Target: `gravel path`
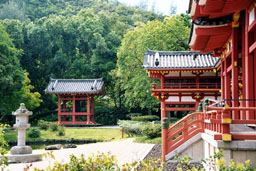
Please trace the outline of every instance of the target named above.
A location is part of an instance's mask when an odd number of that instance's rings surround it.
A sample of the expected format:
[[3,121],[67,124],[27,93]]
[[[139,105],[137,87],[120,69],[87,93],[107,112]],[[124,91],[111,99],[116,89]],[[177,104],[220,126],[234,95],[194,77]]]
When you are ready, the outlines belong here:
[[[98,150],[100,152],[106,153],[111,152],[112,155],[116,155],[118,162],[118,163],[121,167],[122,164],[129,163],[136,161],[143,160],[148,153],[153,148],[154,144],[149,144],[135,143],[134,144],[133,139],[125,139],[127,140],[120,141],[108,142],[91,144],[83,145],[78,145],[78,147],[74,149],[67,149],[55,150],[53,153],[56,159],[60,162],[65,162],[69,161],[69,158],[70,154],[74,154],[76,156],[80,156],[82,153],[86,157],[90,156],[92,153],[97,154]],[[7,169],[11,171],[23,171],[23,169],[27,164],[21,163],[23,164],[10,164]],[[42,169],[46,168],[49,164],[49,163],[46,159],[42,160],[44,161],[34,162],[32,167],[34,167]],[[43,150],[34,150],[33,153],[44,153],[47,151]]]
[[[161,157],[162,155],[162,153],[161,144],[156,144],[150,151],[146,156],[144,159],[145,160],[153,158],[151,159],[157,159]],[[176,169],[178,164],[177,161],[170,160],[168,161],[167,161],[165,166],[164,171],[175,171],[178,169]],[[201,167],[202,167],[202,165],[198,163],[191,163],[190,166],[190,168],[195,167],[198,169]]]

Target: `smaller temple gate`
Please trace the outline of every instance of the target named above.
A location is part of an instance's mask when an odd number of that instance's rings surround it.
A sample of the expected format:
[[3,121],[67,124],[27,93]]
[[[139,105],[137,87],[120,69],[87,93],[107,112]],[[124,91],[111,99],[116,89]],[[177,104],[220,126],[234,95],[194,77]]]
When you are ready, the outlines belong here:
[[103,85],[104,83],[102,79],[51,79],[45,91],[46,94],[55,94],[58,98],[58,121],[60,124],[71,125],[83,125],[87,124],[92,125],[98,124],[94,120],[94,95],[100,95],[104,94],[104,89]]

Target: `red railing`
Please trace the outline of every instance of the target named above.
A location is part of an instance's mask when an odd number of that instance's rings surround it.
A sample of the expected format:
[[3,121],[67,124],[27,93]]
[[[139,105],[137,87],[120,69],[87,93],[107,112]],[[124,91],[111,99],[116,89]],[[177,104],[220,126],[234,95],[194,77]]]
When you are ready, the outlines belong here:
[[164,83],[164,85],[162,88],[161,83],[152,83],[152,88],[155,89],[219,89],[221,88],[221,84],[219,83]]
[[249,133],[249,134],[238,132],[239,133],[230,132],[230,124],[256,124],[256,119],[232,119],[232,112],[237,110],[248,111],[256,111],[256,107],[228,107],[222,102],[218,102],[215,100],[211,100],[210,103],[212,105],[208,106],[203,104],[203,107],[206,109],[202,112],[197,112],[190,114],[186,116],[176,123],[167,129],[167,147],[166,154],[167,154],[174,150],[188,140],[194,136],[199,133],[206,133],[212,135],[215,140],[222,140],[226,141],[237,140],[256,140],[256,134]]
[[171,152],[189,139],[199,133],[203,132],[204,130],[204,123],[203,125],[204,116],[202,112],[196,112],[186,116],[182,119],[170,127],[168,128],[167,139],[167,153]]
[[224,134],[229,135],[231,139],[241,140],[245,140],[256,139],[256,134],[249,134],[243,133],[242,136],[240,131],[240,133],[230,132],[230,124],[256,124],[256,118],[252,119],[246,118],[244,117],[245,113],[243,114],[240,112],[245,111],[256,111],[256,107],[230,107],[223,102],[225,101],[220,101],[222,102],[214,103],[206,107],[205,114],[205,118],[204,122],[205,126],[205,132],[213,135],[215,140],[225,140]]

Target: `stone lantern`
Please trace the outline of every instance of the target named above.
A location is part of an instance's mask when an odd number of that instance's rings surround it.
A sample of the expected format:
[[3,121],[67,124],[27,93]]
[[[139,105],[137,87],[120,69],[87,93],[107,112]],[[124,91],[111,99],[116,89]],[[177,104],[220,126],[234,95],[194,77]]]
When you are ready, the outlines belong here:
[[21,103],[19,109],[18,109],[14,112],[11,114],[16,116],[16,122],[14,125],[14,129],[15,127],[18,131],[18,135],[17,146],[12,147],[10,153],[12,154],[7,156],[10,162],[29,162],[41,160],[40,159],[41,154],[32,154],[32,149],[30,146],[26,146],[26,129],[30,127],[30,125],[28,122],[28,116],[33,114],[32,113],[32,112],[26,109],[25,104],[23,103]]

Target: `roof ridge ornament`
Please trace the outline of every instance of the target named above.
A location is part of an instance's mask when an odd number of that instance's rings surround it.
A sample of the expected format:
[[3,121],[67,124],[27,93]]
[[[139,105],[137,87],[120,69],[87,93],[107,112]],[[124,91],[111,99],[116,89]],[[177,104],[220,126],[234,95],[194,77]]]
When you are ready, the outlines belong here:
[[97,83],[97,79],[96,79],[91,87],[91,91],[92,90],[96,89],[95,90],[97,89],[96,85]]
[[54,90],[56,88],[58,81],[56,78],[54,85],[52,86],[52,90]]
[[155,54],[155,65],[158,66],[159,64],[159,53],[157,51]]

